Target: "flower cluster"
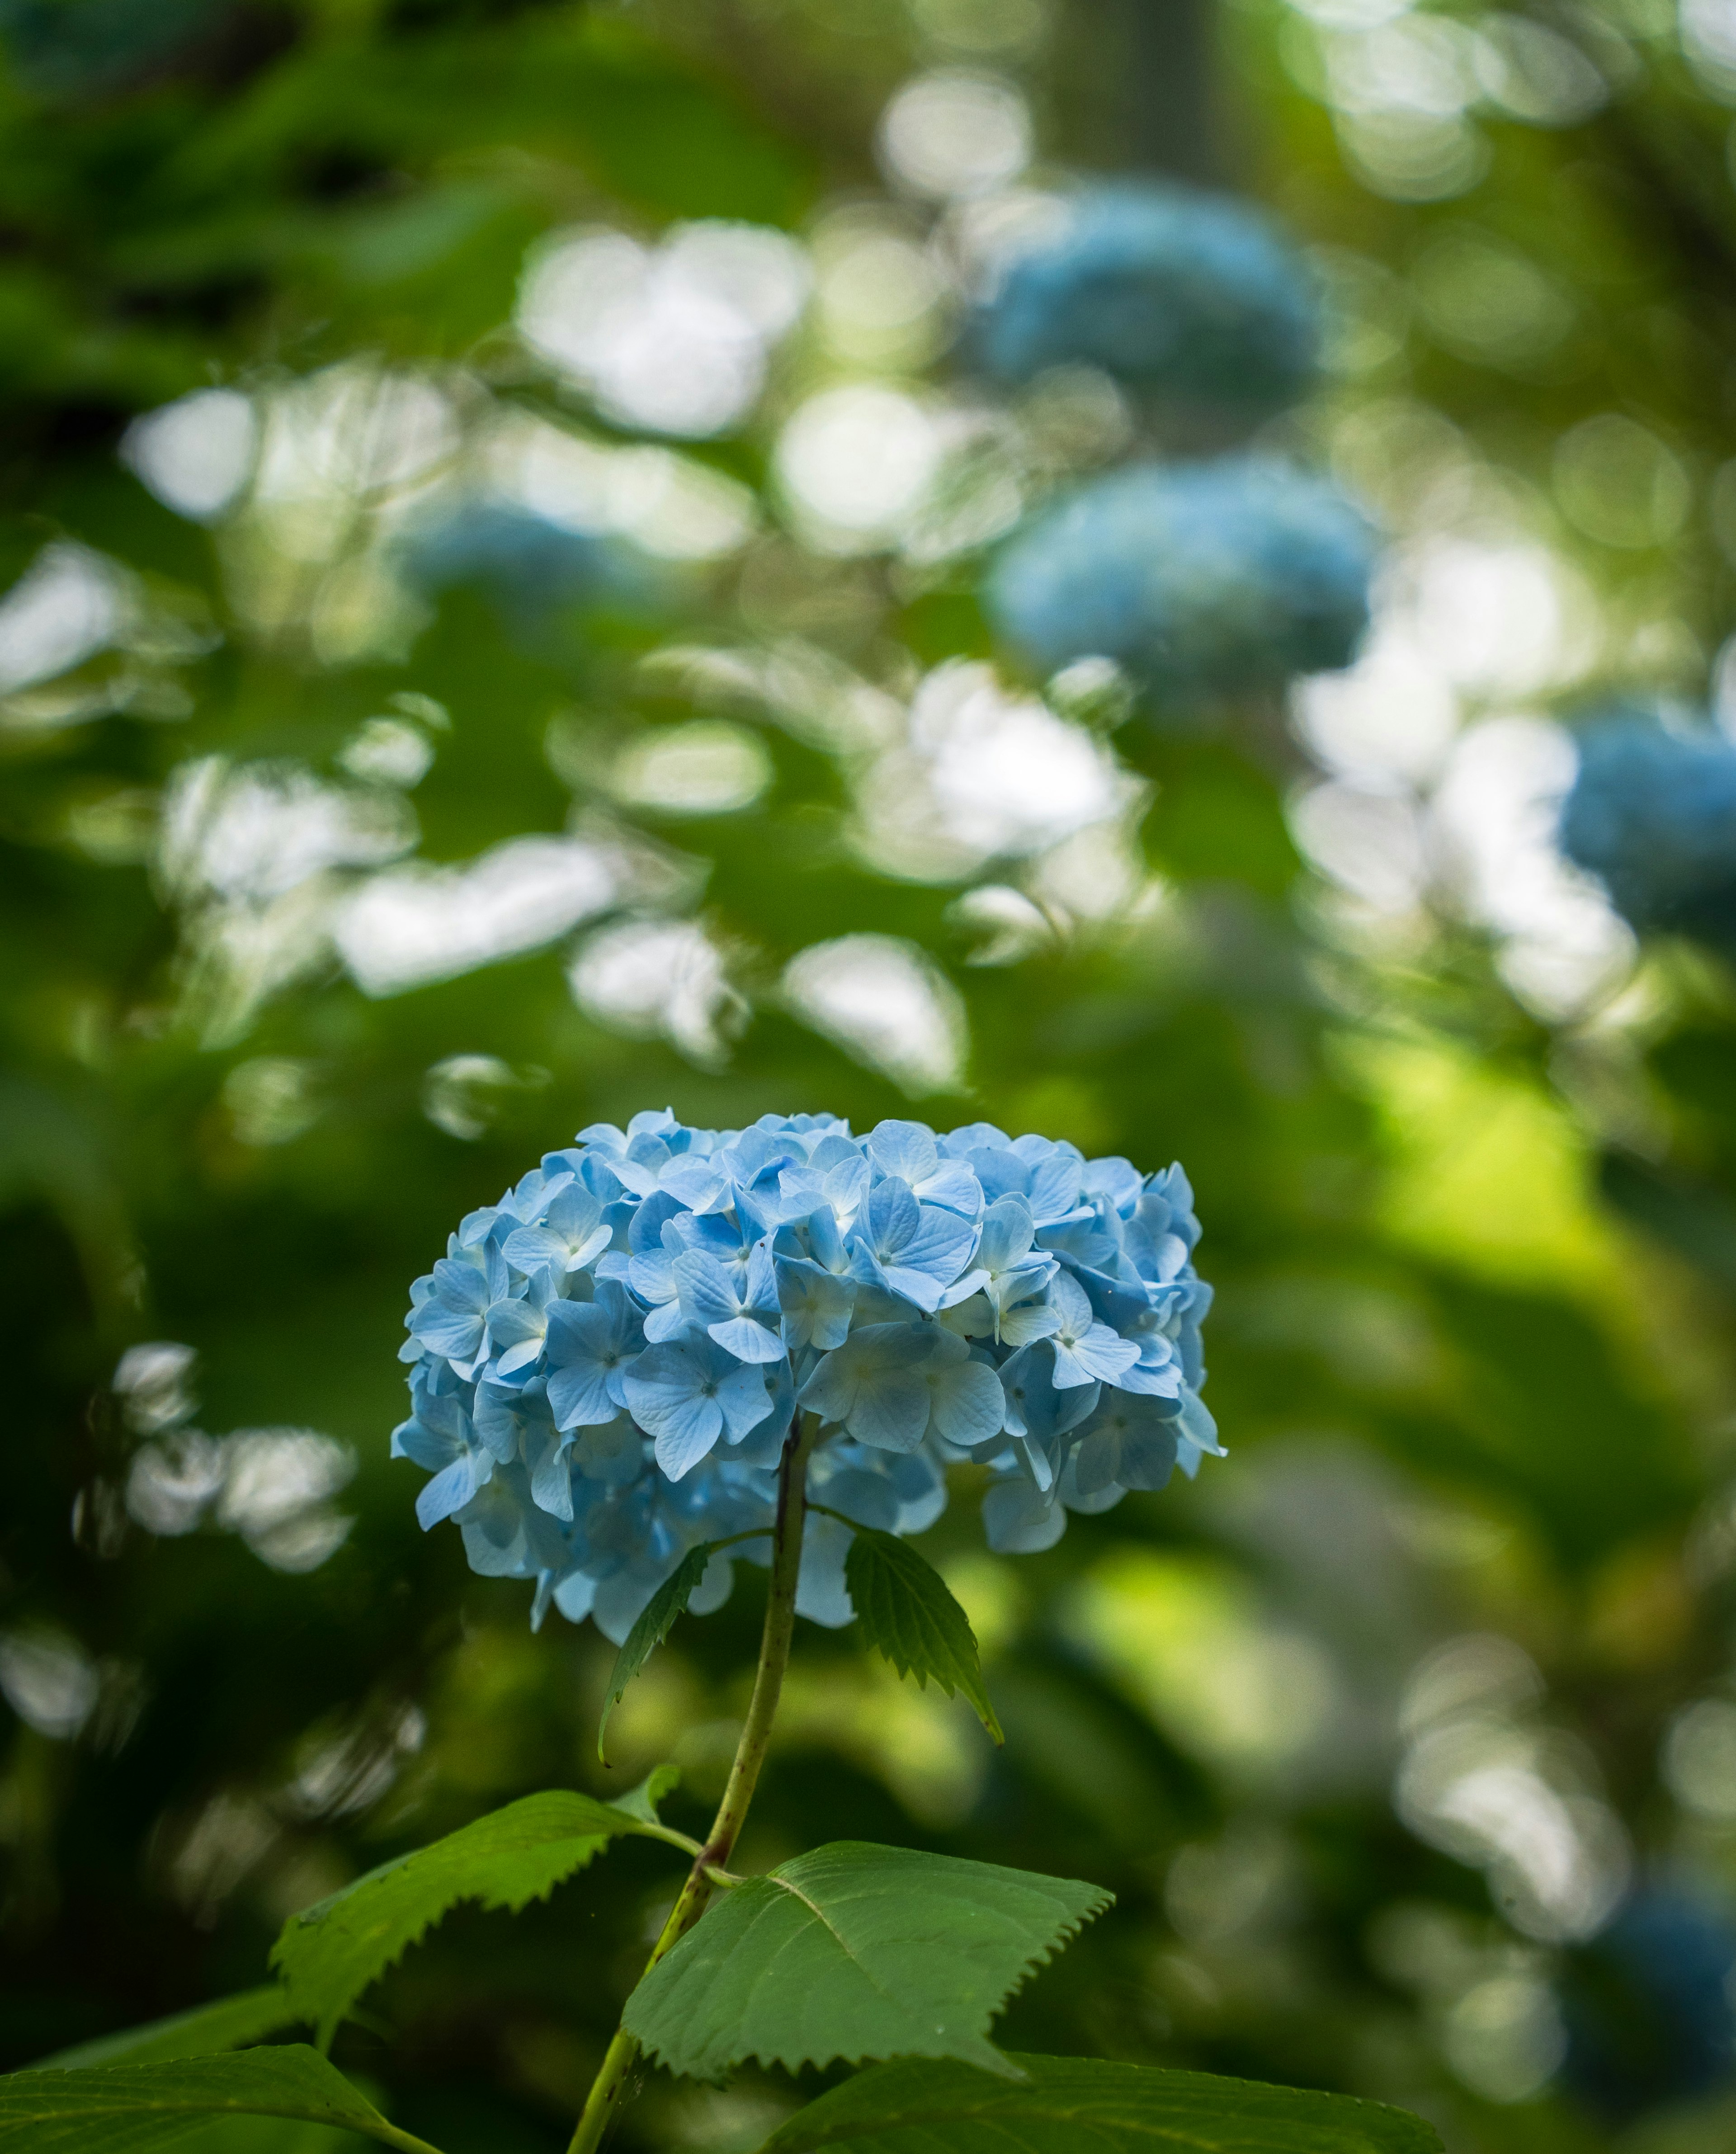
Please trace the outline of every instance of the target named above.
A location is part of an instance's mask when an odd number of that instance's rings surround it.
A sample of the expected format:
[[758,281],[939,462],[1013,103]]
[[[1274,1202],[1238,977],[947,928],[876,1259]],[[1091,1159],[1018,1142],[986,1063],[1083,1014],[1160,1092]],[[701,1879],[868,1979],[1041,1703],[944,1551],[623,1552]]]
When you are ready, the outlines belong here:
[[1616,908],[1637,929],[1677,930],[1725,947],[1736,947],[1736,745],[1711,730],[1671,731],[1648,713],[1622,708],[1586,727],[1580,736],[1580,768],[1560,819],[1560,844],[1569,860],[1601,877]]
[[485,591],[517,628],[532,630],[562,608],[637,600],[647,595],[648,579],[619,544],[594,534],[570,529],[512,502],[478,497],[462,501],[437,521],[412,530],[401,549],[401,563],[411,584],[431,595],[467,584]]
[[1170,185],[1124,183],[1083,190],[1069,203],[1061,228],[1011,258],[974,322],[969,343],[983,366],[1001,380],[1019,383],[1054,364],[1087,362],[1130,384],[1187,401],[1259,412],[1284,406],[1305,388],[1315,363],[1318,334],[1316,299],[1303,259],[1259,213],[1231,199]]
[[[406,1346],[413,1409],[391,1447],[431,1473],[416,1503],[423,1528],[456,1519],[474,1570],[536,1580],[535,1621],[551,1602],[575,1622],[589,1615],[617,1643],[688,1548],[770,1525],[782,1447],[799,1412],[815,1416],[822,1433],[808,1471],[810,1498],[797,1605],[822,1624],[851,1620],[843,1572],[853,1522],[897,1533],[922,1531],[945,1508],[947,1466],[968,1460],[991,1469],[983,1512],[991,1547],[1038,1550],[1059,1538],[1068,1510],[1098,1511],[1219,1449],[1202,1386],[1200,1324],[1211,1297],[1190,1260],[1200,1230],[1181,1168],[1143,1178],[1124,1158],[1088,1160],[1074,1146],[976,1123],[941,1136],[914,1121],[885,1121],[862,1139],[831,1116],[767,1116],[744,1131],[694,1130],[664,1111],[587,1130],[459,1227],[443,1259],[412,1288]],[[729,1558],[717,1555],[691,1605],[702,1613],[728,1596]],[[768,1558],[764,1536],[740,1544],[748,1560]]]
[[1111,656],[1167,701],[1192,702],[1279,684],[1291,674],[1336,668],[1348,662],[1367,623],[1373,537],[1366,521],[1332,485],[1273,461],[1249,457],[1170,467],[1138,464],[1096,481],[1016,533],[992,564],[983,595],[990,615],[1006,638],[1047,671],[1087,656]]

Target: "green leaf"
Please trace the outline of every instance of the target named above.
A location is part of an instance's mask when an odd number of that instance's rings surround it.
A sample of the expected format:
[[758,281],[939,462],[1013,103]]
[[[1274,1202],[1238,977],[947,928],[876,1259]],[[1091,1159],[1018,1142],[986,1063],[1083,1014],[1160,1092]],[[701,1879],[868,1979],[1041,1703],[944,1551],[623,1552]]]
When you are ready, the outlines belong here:
[[261,2116],[288,2118],[360,2132],[409,2154],[433,2154],[425,2142],[390,2124],[314,2048],[297,2044],[164,2063],[73,2070],[29,2070],[0,2078],[0,2148],[6,2154],[133,2154],[173,2146],[204,2131],[215,2118]]
[[598,1728],[598,1757],[605,1763],[605,1735],[613,1708],[656,1647],[664,1641],[699,1585],[712,1554],[722,1542],[704,1542],[691,1549],[641,1614],[617,1653]]
[[303,2020],[282,1986],[272,1983],[153,2022],[97,2038],[37,2060],[31,2070],[72,2070],[102,2065],[124,2059],[130,2064],[144,2065],[206,2055],[252,2044]]
[[357,1996],[460,1901],[478,1899],[485,1908],[517,1911],[580,1869],[615,1835],[630,1833],[664,1839],[688,1849],[693,1844],[656,1822],[655,1807],[679,1777],[666,1765],[621,1803],[609,1804],[571,1790],[555,1790],[529,1796],[472,1822],[437,1842],[385,1864],[288,1922],[271,1954],[295,2010],[316,2027],[323,2047]]
[[1024,2082],[1011,2084],[951,2062],[902,2061],[873,2067],[811,2103],[774,2132],[759,2154],[804,2154],[820,2148],[848,2148],[860,2154],[1439,2154],[1441,2141],[1432,2127],[1406,2111],[1363,2100],[1194,2073],[1085,2060],[1019,2055],[1007,2060],[1025,2073]]
[[639,1983],[622,2015],[625,2028],[674,2072],[714,2078],[750,2055],[789,2067],[906,2054],[957,2057],[1001,2074],[1014,2070],[985,2038],[991,2018],[1027,1973],[1113,1898],[1098,1886],[938,1855],[843,1841],[803,1855],[734,1888]]
[[924,1688],[931,1676],[948,1697],[962,1691],[998,1745],[1005,1740],[983,1680],[978,1643],[964,1611],[937,1572],[906,1541],[883,1531],[858,1526],[846,1557],[846,1587],[865,1639],[905,1677],[913,1674]]

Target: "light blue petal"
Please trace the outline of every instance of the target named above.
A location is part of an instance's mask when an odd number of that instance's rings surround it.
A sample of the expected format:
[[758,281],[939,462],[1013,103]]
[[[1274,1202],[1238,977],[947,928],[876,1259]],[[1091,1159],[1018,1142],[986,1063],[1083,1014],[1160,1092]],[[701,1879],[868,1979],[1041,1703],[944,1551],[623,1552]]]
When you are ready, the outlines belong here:
[[687,1330],[687,1323],[678,1300],[672,1299],[662,1306],[651,1309],[643,1319],[644,1335],[651,1344],[661,1344],[677,1339]]
[[854,1439],[872,1447],[900,1452],[917,1450],[927,1428],[931,1404],[928,1386],[919,1370],[887,1366],[868,1372],[860,1385],[845,1425]]
[[889,1290],[902,1296],[927,1314],[932,1314],[939,1306],[943,1289],[942,1284],[927,1271],[905,1268],[901,1265],[888,1263],[883,1268],[881,1275]]
[[1120,1457],[1120,1437],[1115,1430],[1100,1427],[1083,1437],[1073,1454],[1071,1462],[1077,1488],[1082,1495],[1090,1496],[1101,1492],[1116,1484]]
[[425,1532],[458,1511],[475,1496],[480,1482],[487,1479],[490,1461],[467,1452],[453,1460],[424,1485],[416,1497],[416,1514]]
[[857,1370],[848,1356],[847,1349],[825,1355],[801,1386],[797,1397],[803,1406],[818,1416],[823,1423],[835,1424],[841,1422],[850,1409],[860,1379]]
[[559,1236],[544,1227],[525,1227],[516,1229],[507,1239],[503,1248],[508,1262],[519,1270],[528,1273],[554,1263],[565,1266],[568,1253],[566,1243]]
[[567,1457],[571,1437],[559,1436],[550,1427],[540,1432],[534,1449],[528,1447],[526,1462],[529,1471],[532,1498],[541,1510],[564,1521],[570,1522],[574,1516],[571,1476]]
[[714,1257],[698,1250],[688,1250],[673,1260],[672,1275],[687,1322],[703,1330],[731,1320],[741,1314],[742,1304],[733,1280]]
[[481,1315],[453,1309],[437,1299],[428,1302],[416,1312],[410,1326],[412,1335],[432,1351],[457,1361],[467,1361],[474,1357],[483,1343],[485,1330]]
[[863,1141],[868,1155],[882,1175],[901,1178],[912,1188],[937,1171],[941,1160],[933,1132],[927,1126],[916,1121],[889,1120],[881,1121]]
[[860,1217],[860,1225],[872,1251],[884,1263],[915,1238],[922,1225],[921,1211],[912,1192],[901,1178],[889,1177],[873,1184]]
[[1061,1319],[1058,1312],[1044,1303],[1027,1302],[1004,1311],[999,1323],[999,1337],[1003,1342],[1017,1349],[1052,1336],[1059,1328]]
[[438,1296],[453,1308],[480,1314],[493,1297],[488,1275],[477,1265],[443,1258],[434,1265],[433,1275]]
[[766,1420],[772,1410],[773,1401],[763,1376],[756,1365],[733,1368],[717,1383],[716,1396],[733,1442],[739,1441]]
[[636,1480],[643,1466],[641,1435],[628,1415],[620,1412],[610,1422],[583,1426],[574,1441],[570,1457],[578,1471],[589,1478],[611,1484],[620,1484]]
[[980,1361],[968,1359],[951,1366],[931,1367],[926,1376],[931,1394],[932,1424],[937,1434],[962,1447],[982,1442],[999,1433],[1004,1426],[1006,1401],[1000,1379],[996,1370]]
[[684,1341],[673,1341],[649,1347],[639,1358],[625,1384],[631,1411],[641,1425],[654,1436],[661,1432],[671,1414],[682,1413],[689,1402],[703,1396],[706,1380],[702,1368]]
[[1197,1452],[1220,1457],[1227,1455],[1219,1442],[1214,1418],[1196,1392],[1189,1391],[1183,1395],[1177,1427],[1177,1434]]
[[616,1419],[620,1406],[610,1393],[607,1370],[597,1362],[581,1362],[552,1370],[548,1379],[548,1396],[556,1426],[563,1431],[604,1425]]
[[838,1629],[855,1620],[855,1610],[844,1581],[845,1561],[854,1535],[850,1529],[839,1522],[809,1513],[804,1521],[804,1540],[798,1579],[796,1605],[799,1614],[824,1627]]
[[596,1595],[596,1582],[582,1573],[574,1571],[554,1587],[553,1601],[564,1616],[575,1624],[583,1622],[590,1613]]
[[715,1323],[708,1327],[708,1335],[719,1346],[741,1361],[754,1364],[766,1364],[783,1359],[786,1350],[781,1339],[752,1318],[743,1316],[725,1322]]
[[463,1455],[464,1447],[461,1441],[447,1432],[433,1430],[414,1416],[398,1426],[391,1433],[391,1456],[408,1458],[430,1473],[437,1473],[449,1465],[455,1457]]
[[491,1336],[502,1349],[534,1340],[539,1346],[546,1329],[546,1312],[526,1299],[508,1299],[493,1303],[488,1310],[487,1319]]
[[971,1259],[978,1238],[974,1224],[947,1210],[925,1205],[920,1207],[917,1229],[886,1261],[896,1261],[901,1267],[927,1272],[944,1286],[956,1278]]
[[688,1600],[687,1613],[702,1616],[720,1610],[730,1599],[733,1580],[733,1565],[728,1554],[719,1553],[711,1557],[699,1583]]
[[1023,1478],[1001,1482],[991,1487],[983,1498],[982,1509],[987,1541],[992,1551],[1004,1554],[1039,1553],[1054,1545],[1065,1531],[1066,1513],[1059,1502],[1040,1496]]
[[655,1451],[657,1467],[672,1481],[679,1481],[712,1451],[723,1429],[724,1414],[717,1398],[691,1396],[669,1407],[660,1415],[661,1426],[656,1434]]
[[1174,1427],[1154,1423],[1122,1433],[1119,1479],[1128,1488],[1150,1492],[1160,1491],[1169,1481],[1177,1457],[1177,1438]]
[[813,1491],[814,1500],[822,1502],[830,1508],[841,1513],[853,1524],[892,1533],[897,1529],[899,1507],[896,1491],[888,1476],[847,1467],[834,1471]]

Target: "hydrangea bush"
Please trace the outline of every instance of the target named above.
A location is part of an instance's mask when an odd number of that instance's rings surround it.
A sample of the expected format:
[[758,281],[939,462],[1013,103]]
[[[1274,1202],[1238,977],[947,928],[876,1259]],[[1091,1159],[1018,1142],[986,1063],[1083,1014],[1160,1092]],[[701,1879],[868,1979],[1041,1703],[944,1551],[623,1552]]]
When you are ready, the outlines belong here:
[[1319,342],[1318,298],[1302,256],[1257,211],[1232,199],[1182,186],[1127,182],[1082,189],[1068,202],[1059,227],[1010,258],[979,309],[967,340],[971,354],[996,378],[1022,383],[1051,365],[1092,364],[1129,385],[1181,400],[1257,413],[1285,405],[1305,390],[1315,368]]
[[1567,857],[1601,880],[1614,906],[1636,929],[1683,932],[1722,947],[1736,948],[1736,746],[1708,727],[1690,731],[1671,730],[1650,712],[1623,707],[1588,724],[1579,737],[1579,769],[1560,817],[1560,844]]
[[1135,465],[1095,481],[1045,512],[1006,544],[992,564],[983,595],[990,616],[1007,641],[1046,671],[1087,656],[1111,656],[1168,702],[1193,702],[1278,685],[1294,674],[1337,668],[1349,661],[1368,622],[1374,536],[1366,521],[1332,484],[1264,457],[1239,457],[1177,466]]
[[[406,1346],[413,1408],[391,1447],[431,1473],[416,1505],[424,1528],[455,1519],[476,1571],[536,1580],[534,1621],[552,1605],[620,1642],[689,1548],[772,1524],[779,1460],[798,1412],[814,1416],[823,1434],[807,1467],[809,1498],[796,1606],[828,1626],[852,1620],[843,1570],[855,1524],[900,1534],[921,1532],[946,1508],[947,1466],[968,1460],[991,1471],[982,1514],[991,1548],[1034,1551],[1059,1538],[1069,1510],[1100,1511],[1219,1448],[1202,1388],[1201,1323],[1211,1296],[1192,1263],[1200,1230],[1182,1168],[1143,1177],[1123,1158],[1087,1160],[1075,1146],[975,1123],[940,1136],[915,1121],[885,1121],[861,1139],[830,1115],[765,1116],[746,1131],[695,1130],[665,1111],[586,1129],[451,1236],[446,1257],[412,1288]],[[717,1555],[690,1605],[701,1613],[728,1597],[732,1558]],[[741,1552],[767,1561],[763,1539]]]

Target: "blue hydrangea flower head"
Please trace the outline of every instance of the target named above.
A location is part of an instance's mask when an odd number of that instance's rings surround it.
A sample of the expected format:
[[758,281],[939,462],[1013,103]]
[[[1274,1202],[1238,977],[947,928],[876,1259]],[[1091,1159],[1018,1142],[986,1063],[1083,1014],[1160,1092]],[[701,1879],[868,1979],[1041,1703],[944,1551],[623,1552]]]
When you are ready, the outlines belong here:
[[[915,1121],[884,1121],[862,1139],[831,1116],[766,1116],[747,1131],[696,1130],[665,1111],[586,1129],[451,1235],[445,1254],[412,1286],[406,1323],[411,1411],[391,1444],[427,1474],[416,1505],[424,1529],[455,1520],[473,1570],[535,1581],[534,1621],[551,1605],[619,1641],[687,1549],[772,1524],[783,1447],[801,1414],[818,1422],[804,1535],[797,1606],[822,1624],[852,1620],[843,1570],[855,1524],[900,1534],[923,1531],[946,1507],[947,1467],[967,1461],[991,1469],[983,1517],[991,1547],[1008,1552],[1050,1546],[1073,1511],[1099,1511],[1220,1449],[1202,1388],[1201,1325],[1211,1297],[1192,1262],[1200,1228],[1181,1168],[1144,1177],[1123,1158],[1088,1160],[1073,1146],[976,1124],[940,1135]],[[733,1551],[717,1554],[692,1605],[702,1614],[728,1598]],[[746,1560],[767,1559],[763,1537],[740,1544]]]
[[1681,932],[1736,950],[1736,746],[1707,726],[1689,731],[1667,727],[1653,712],[1622,706],[1586,724],[1579,735],[1579,770],[1562,813],[1559,835],[1566,857],[1601,878],[1614,906],[1636,929]]
[[1016,384],[1057,363],[1090,363],[1130,385],[1178,400],[1260,412],[1281,407],[1305,389],[1316,362],[1319,339],[1318,299],[1303,258],[1259,212],[1231,198],[1169,184],[1125,182],[1083,190],[1067,204],[1059,228],[1012,257],[978,313],[968,339],[973,355],[994,377]]
[[1159,707],[1196,706],[1348,664],[1367,625],[1375,535],[1366,520],[1331,483],[1268,458],[1234,456],[1198,464],[1131,466],[1098,480],[1040,513],[1004,544],[991,565],[983,591],[988,613],[1003,639],[1047,673],[1087,656],[1113,658],[1150,690]]

